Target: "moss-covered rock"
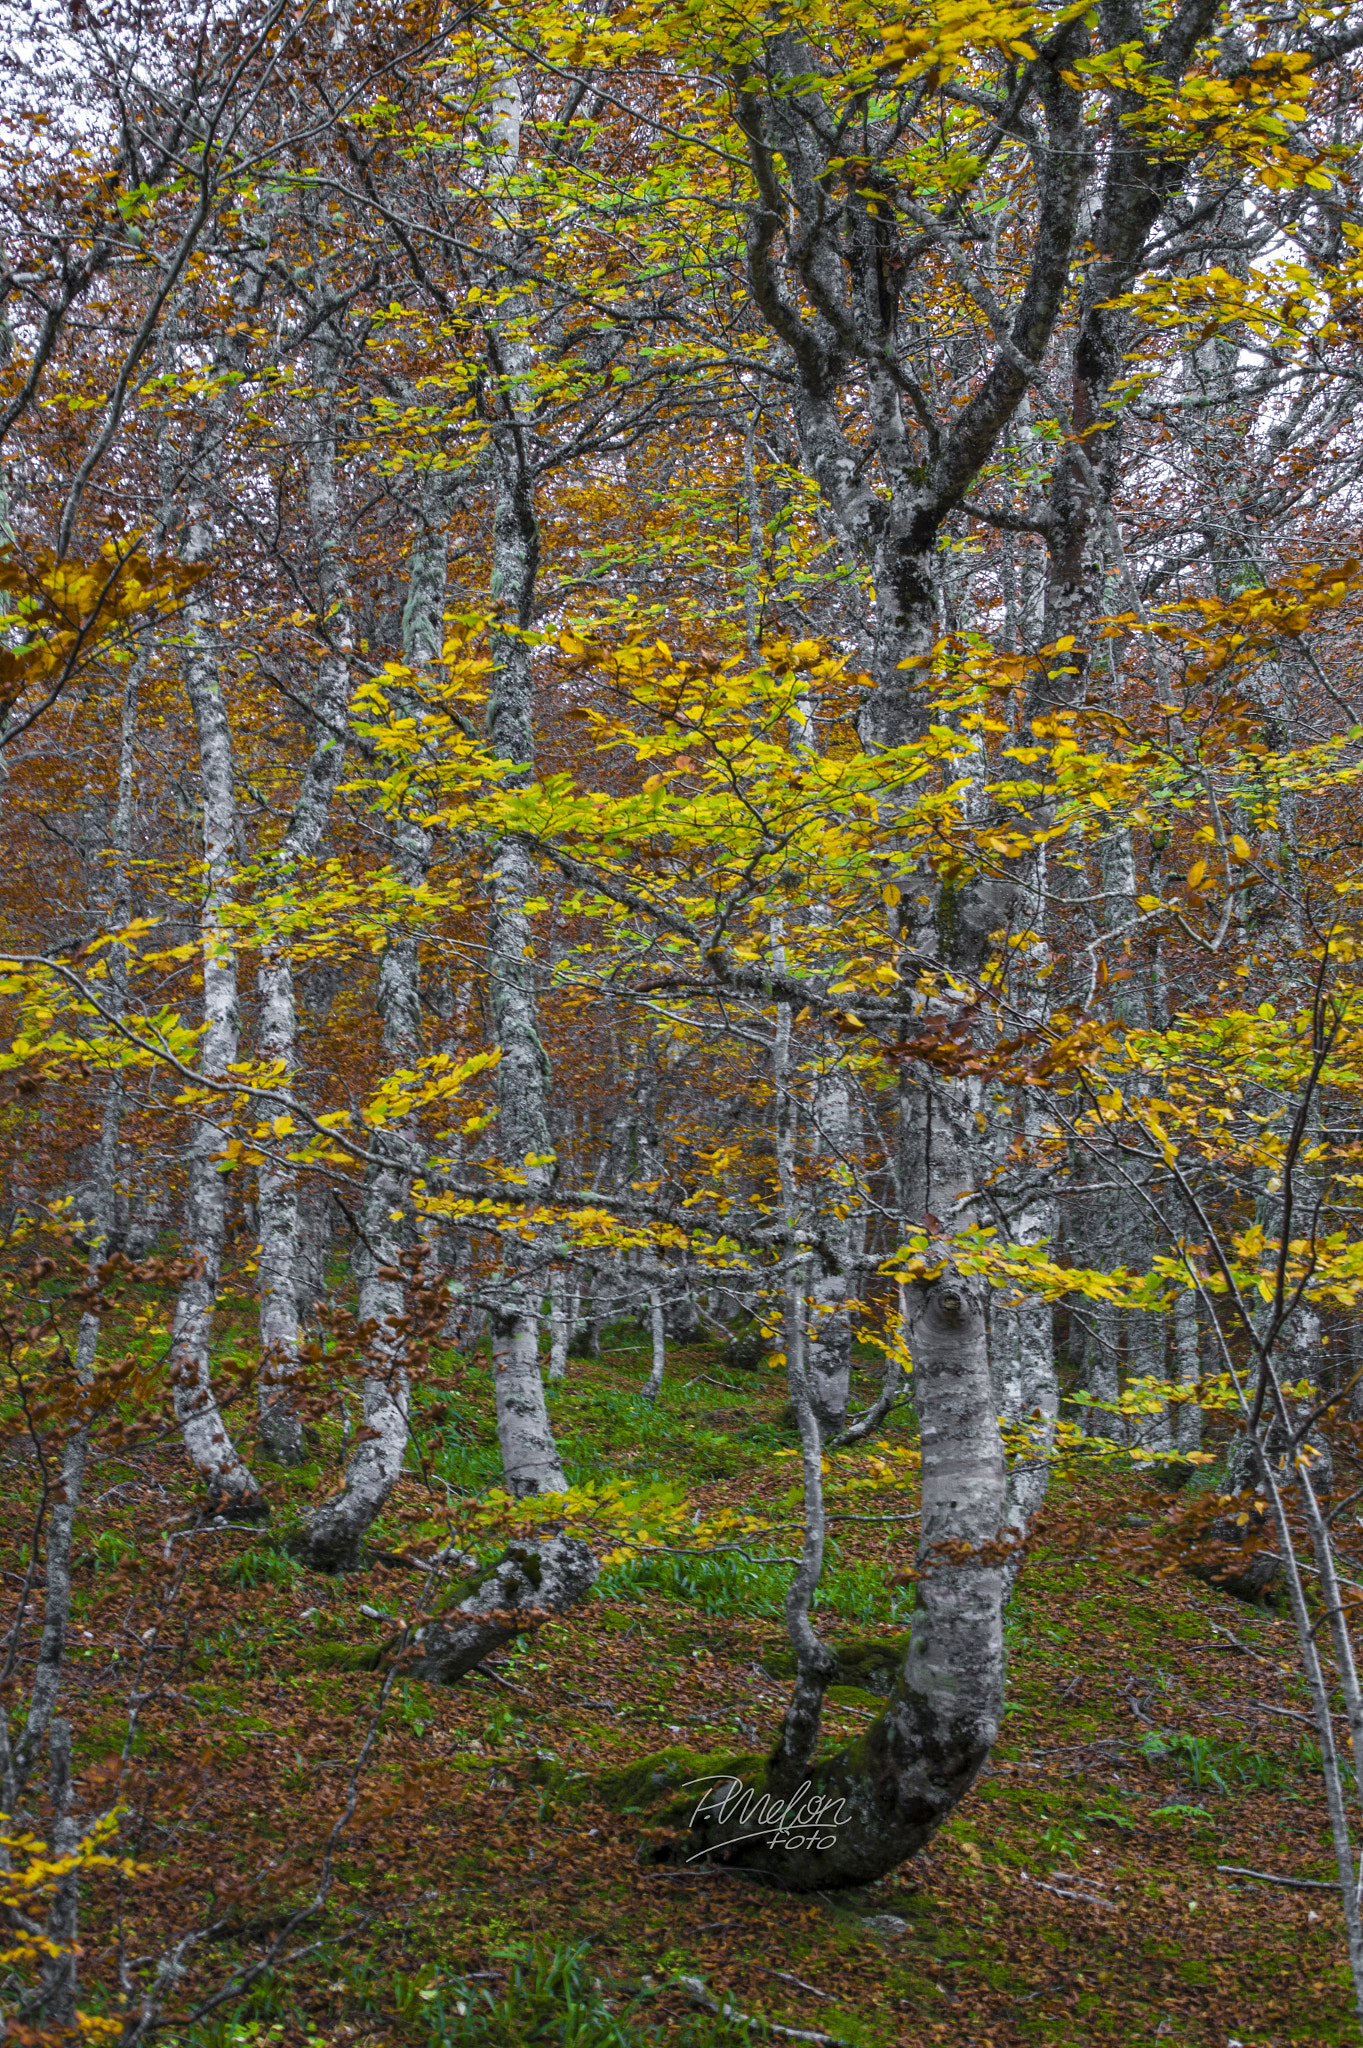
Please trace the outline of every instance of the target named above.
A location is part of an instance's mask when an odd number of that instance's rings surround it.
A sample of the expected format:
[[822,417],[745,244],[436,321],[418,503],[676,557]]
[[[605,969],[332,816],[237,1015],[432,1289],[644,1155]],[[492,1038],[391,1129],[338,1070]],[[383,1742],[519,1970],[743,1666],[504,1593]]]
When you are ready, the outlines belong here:
[[376,1671],[384,1661],[391,1646],[390,1641],[372,1645],[326,1644],[318,1645],[305,1653],[306,1662],[316,1671],[366,1673]]
[[766,1756],[732,1754],[724,1751],[704,1754],[676,1745],[638,1759],[626,1767],[599,1775],[594,1788],[605,1804],[620,1812],[646,1812],[660,1820],[687,1822],[706,1786],[721,1778],[736,1779],[744,1785],[759,1790],[765,1785],[767,1766]]

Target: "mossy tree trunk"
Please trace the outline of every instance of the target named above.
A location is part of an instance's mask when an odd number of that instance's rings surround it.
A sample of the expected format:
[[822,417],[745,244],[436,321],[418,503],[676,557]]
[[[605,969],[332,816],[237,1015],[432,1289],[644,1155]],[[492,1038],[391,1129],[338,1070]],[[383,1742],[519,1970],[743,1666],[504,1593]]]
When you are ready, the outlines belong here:
[[432,1683],[451,1684],[519,1635],[580,1602],[590,1591],[600,1569],[588,1542],[561,1534],[537,1541],[511,1544],[497,1565],[453,1594],[449,1603],[424,1632],[420,1661],[412,1665],[412,1675]]
[[701,1791],[685,1853],[757,1872],[793,1891],[826,1890],[874,1881],[922,1849],[968,1791],[996,1740],[1003,1702],[1004,1656],[1002,1632],[1005,1562],[998,1538],[1005,1511],[1004,1466],[991,1393],[983,1286],[949,1266],[910,1288],[910,1330],[923,1450],[923,1480],[919,1599],[904,1663],[885,1711],[855,1743],[809,1764],[798,1787],[730,1778]]

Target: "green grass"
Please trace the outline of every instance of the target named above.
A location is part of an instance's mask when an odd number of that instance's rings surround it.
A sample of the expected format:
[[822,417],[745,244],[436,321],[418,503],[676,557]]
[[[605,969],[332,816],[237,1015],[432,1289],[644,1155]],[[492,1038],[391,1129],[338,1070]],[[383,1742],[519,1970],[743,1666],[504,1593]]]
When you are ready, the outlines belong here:
[[[789,1565],[755,1563],[733,1554],[688,1557],[653,1553],[602,1571],[597,1591],[606,1601],[627,1600],[650,1592],[709,1616],[782,1619],[791,1573]],[[872,1563],[827,1567],[814,1603],[816,1608],[834,1611],[856,1622],[899,1622],[913,1610],[913,1594],[888,1585],[882,1568]]]
[[266,1538],[240,1552],[221,1566],[218,1576],[222,1585],[249,1590],[265,1585],[283,1586],[296,1584],[303,1576],[303,1566],[277,1541]]
[[[1267,1792],[1285,1786],[1294,1774],[1283,1759],[1262,1749],[1184,1733],[1155,1730],[1145,1735],[1140,1746],[1145,1758],[1188,1778],[1198,1793],[1210,1788],[1226,1793],[1239,1786]],[[1297,1773],[1320,1773],[1321,1761],[1319,1746],[1306,1736],[1297,1745]]]
[[[495,1988],[469,1982],[433,1961],[412,1974],[398,1970],[382,1976],[363,1965],[336,1961],[358,2002],[376,2022],[399,2025],[401,2038],[425,2048],[650,2048],[659,2033],[650,2020],[651,1986],[608,1991],[589,1963],[586,1942],[552,1948],[524,1944],[501,1952],[503,1982]],[[316,2033],[290,2000],[285,1983],[269,1972],[231,2016],[167,2038],[167,2048],[268,2048],[286,2035],[310,2048],[322,2048],[329,2035]],[[720,2048],[768,2037],[760,2021],[741,2024],[702,2016],[669,2037],[680,2048]]]

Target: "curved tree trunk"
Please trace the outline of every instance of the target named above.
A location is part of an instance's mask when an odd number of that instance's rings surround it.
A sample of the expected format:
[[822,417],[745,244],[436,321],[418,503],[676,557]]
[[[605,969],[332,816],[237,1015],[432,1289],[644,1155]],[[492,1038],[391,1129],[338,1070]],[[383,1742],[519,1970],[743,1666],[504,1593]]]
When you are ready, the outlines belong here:
[[[1045,357],[1069,282],[1070,254],[1087,171],[1081,103],[1064,70],[1087,45],[1087,30],[1071,21],[1049,38],[1031,76],[1037,102],[1036,193],[1025,287],[969,400],[930,443],[926,461],[911,461],[895,330],[897,295],[882,289],[887,265],[899,255],[877,205],[845,204],[834,229],[826,205],[831,130],[818,95],[819,58],[790,30],[767,43],[765,68],[743,76],[735,105],[757,193],[747,236],[752,300],[789,354],[797,445],[841,532],[869,568],[876,595],[870,689],[859,712],[859,737],[869,752],[895,748],[920,736],[931,713],[920,686],[939,634],[939,536],[987,463]],[[905,1667],[886,1712],[856,1745],[811,1765],[782,1821],[712,1795],[692,1823],[696,1845],[796,1889],[820,1889],[875,1879],[921,1847],[968,1789],[995,1739],[1002,1705],[1005,1481],[989,1360],[986,1290],[950,1265],[950,1233],[971,1220],[976,1121],[967,1088],[920,1068],[905,1071],[897,1181],[904,1229],[934,1238],[944,1264],[936,1278],[915,1278],[909,1290],[909,1337],[923,1450],[922,1588]],[[992,884],[955,897],[933,877],[907,871],[895,924],[909,974],[975,970],[1006,913]],[[882,462],[883,495],[846,433],[838,396],[856,335],[860,403]],[[942,251],[969,290],[969,258],[945,237]]]
[[696,1790],[700,1802],[685,1851],[757,1872],[794,1891],[826,1890],[872,1882],[921,1849],[969,1789],[997,1738],[1003,1700],[1003,1549],[999,1542],[1005,1507],[1003,1462],[990,1385],[984,1288],[949,1267],[939,1277],[910,1288],[910,1332],[923,1451],[923,1482],[919,1598],[904,1666],[885,1711],[853,1745],[806,1766],[799,1784],[733,1777]]
[[585,1598],[600,1571],[590,1546],[582,1539],[559,1534],[539,1542],[511,1544],[503,1558],[472,1589],[443,1610],[424,1630],[421,1659],[412,1665],[412,1675],[437,1684],[451,1684],[509,1641]]
[[[413,1164],[398,1133],[385,1137],[385,1156],[368,1167],[362,1208],[358,1315],[365,1352],[362,1391],[362,1422],[340,1492],[314,1512],[299,1542],[299,1551],[314,1569],[332,1571],[352,1569],[358,1561],[361,1541],[384,1507],[403,1470],[410,1429],[410,1388],[405,1363],[404,1317],[406,1294],[399,1263],[404,1253],[403,1230]],[[404,1015],[400,1006],[409,978],[414,979],[415,960],[394,962],[394,955],[408,945],[415,956],[415,941],[405,941],[391,949],[383,967],[391,986],[379,994],[388,1044],[390,1019]]]

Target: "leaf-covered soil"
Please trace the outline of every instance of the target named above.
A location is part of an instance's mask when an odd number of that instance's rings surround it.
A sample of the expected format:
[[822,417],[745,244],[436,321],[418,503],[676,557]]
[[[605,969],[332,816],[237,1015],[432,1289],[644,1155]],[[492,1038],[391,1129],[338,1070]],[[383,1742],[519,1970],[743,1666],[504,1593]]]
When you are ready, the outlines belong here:
[[[726,1755],[765,1747],[782,1714],[780,1567],[673,1560],[666,1587],[616,1566],[587,1605],[447,1693],[399,1679],[373,1741],[325,1909],[251,1992],[193,2030],[196,2043],[438,2041],[478,1987],[497,2001],[521,1955],[578,1946],[600,2025],[629,2008],[623,2039],[742,2039],[745,2029],[705,2015],[693,1980],[746,2015],[852,2042],[1245,2044],[1354,2041],[1338,1907],[1327,1890],[1287,1889],[1218,1871],[1218,1864],[1327,1883],[1333,1873],[1319,1767],[1289,1624],[1171,1570],[1157,1539],[1180,1505],[1110,1470],[1058,1478],[1008,1614],[1009,1701],[1002,1739],[987,1772],[931,1849],[865,1893],[792,1899],[739,1877],[651,1864],[659,1820],[606,1802],[598,1780],[667,1745]],[[77,1725],[86,1806],[129,1806],[143,1876],[93,1893],[84,1906],[84,2003],[115,2009],[119,1947],[134,1974],[189,1929],[213,1929],[187,1952],[186,1999],[225,1983],[311,1894],[377,1701],[379,1676],[323,1668],[336,1646],[376,1644],[418,1603],[421,1574],[395,1561],[335,1580],[306,1575],[267,1534],[189,1526],[193,1496],[173,1443],[93,1469],[66,1709]],[[574,1360],[554,1407],[573,1475],[680,1479],[705,1509],[773,1507],[794,1478],[775,1380],[729,1370],[703,1348],[674,1349],[658,1409],[637,1400],[644,1362],[623,1332],[602,1361]],[[375,1541],[397,1558],[442,1509],[487,1547],[473,1503],[497,1475],[486,1388],[478,1372],[452,1371],[439,1440]],[[878,1492],[861,1520],[837,1523],[843,1610],[820,1616],[829,1638],[892,1638],[906,1627],[914,1497]],[[849,1684],[829,1701],[828,1734],[852,1735],[877,1708],[875,1694]],[[277,1525],[307,1491],[334,1483],[323,1465],[271,1477]],[[603,2032],[521,2034],[490,2005],[481,2039],[607,2040]],[[755,1546],[762,1557],[789,1551],[789,1535]]]

